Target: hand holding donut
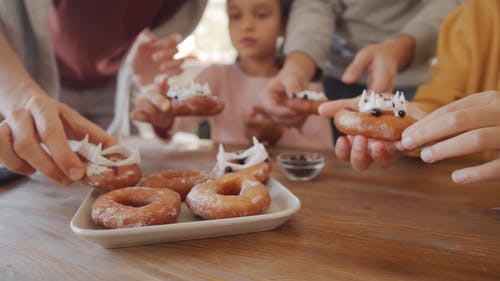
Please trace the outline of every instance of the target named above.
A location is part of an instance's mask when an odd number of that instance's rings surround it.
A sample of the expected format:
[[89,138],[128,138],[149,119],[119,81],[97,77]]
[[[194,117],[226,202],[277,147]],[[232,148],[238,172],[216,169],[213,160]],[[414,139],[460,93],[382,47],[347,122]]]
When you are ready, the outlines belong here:
[[425,144],[437,142],[421,150],[421,157],[424,162],[431,163],[453,157],[486,151],[496,151],[496,155],[492,161],[478,166],[461,169],[453,172],[452,177],[453,181],[459,183],[468,183],[496,179],[500,179],[500,118],[500,93],[495,91],[487,91],[480,93],[474,94],[444,106],[428,115],[411,126],[404,131],[401,145],[403,149],[410,150]]
[[252,108],[251,112],[244,114],[245,126],[246,131],[245,132],[246,137],[250,140],[252,140],[254,136],[265,144],[271,146],[278,142],[283,132],[283,127],[272,120],[268,113],[260,106],[257,106]]

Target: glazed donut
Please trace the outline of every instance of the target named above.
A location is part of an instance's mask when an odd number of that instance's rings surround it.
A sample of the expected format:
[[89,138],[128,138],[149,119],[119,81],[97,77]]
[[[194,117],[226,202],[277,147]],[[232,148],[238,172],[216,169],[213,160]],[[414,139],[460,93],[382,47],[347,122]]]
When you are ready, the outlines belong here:
[[253,138],[253,146],[246,150],[233,153],[229,152],[225,152],[224,148],[222,144],[219,145],[219,151],[217,155],[217,163],[213,171],[215,177],[230,173],[236,173],[248,175],[255,177],[258,180],[263,183],[267,180],[272,169],[268,154],[263,144],[258,141],[254,136]]
[[188,85],[180,87],[172,87],[166,95],[170,99],[172,107],[172,113],[176,116],[209,116],[219,114],[224,108],[224,102],[217,97],[212,95],[211,91],[207,83],[202,85],[192,82]]
[[83,163],[86,172],[81,181],[82,183],[104,191],[109,191],[115,189],[131,186],[135,186],[141,178],[141,171],[137,163],[141,162],[138,150],[131,149],[121,144],[114,145],[106,149],[102,150],[102,144],[96,145],[89,143],[88,134],[83,140],[76,145],[75,149]]
[[177,192],[181,196],[181,200],[184,200],[187,194],[191,189],[195,185],[199,183],[203,182],[209,179],[209,176],[206,172],[194,170],[164,170],[159,172],[152,174],[146,177],[141,181],[139,185],[142,186],[157,188],[168,188]]
[[290,108],[294,111],[301,114],[318,114],[318,107],[323,103],[327,101],[327,97],[323,94],[325,93],[306,90],[306,91],[299,92],[292,95],[292,97],[286,100],[285,105]]
[[92,206],[91,217],[95,224],[109,228],[120,228],[164,224],[175,222],[180,212],[181,207],[181,203],[179,194],[167,188],[131,187],[119,189],[101,195],[96,199]]
[[359,111],[351,108],[346,108],[337,112],[334,117],[334,123],[338,130],[349,135],[362,135],[369,138],[387,141],[396,141],[401,139],[401,135],[405,128],[417,121],[412,117],[407,115],[406,101],[403,93],[398,92],[392,97],[385,96],[373,92],[368,96],[364,90],[359,102]]
[[187,205],[193,213],[206,219],[215,219],[235,217],[255,215],[263,213],[270,206],[271,198],[267,187],[253,177],[243,174],[231,173],[219,177],[214,180],[205,182],[197,185],[187,194],[186,201]]

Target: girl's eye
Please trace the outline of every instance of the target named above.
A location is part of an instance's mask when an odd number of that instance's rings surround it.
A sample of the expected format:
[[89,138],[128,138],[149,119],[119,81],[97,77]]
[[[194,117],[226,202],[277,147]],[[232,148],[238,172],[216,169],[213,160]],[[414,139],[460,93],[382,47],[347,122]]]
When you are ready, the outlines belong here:
[[256,17],[260,19],[264,19],[268,17],[268,13],[264,12],[257,12],[255,15]]
[[233,14],[229,14],[229,19],[232,20],[237,20],[241,18],[241,14],[236,14],[237,13]]

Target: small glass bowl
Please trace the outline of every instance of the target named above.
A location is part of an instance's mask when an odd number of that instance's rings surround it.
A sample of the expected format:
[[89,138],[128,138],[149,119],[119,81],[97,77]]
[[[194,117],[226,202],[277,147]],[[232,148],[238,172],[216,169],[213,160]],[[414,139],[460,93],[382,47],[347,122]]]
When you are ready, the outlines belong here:
[[304,153],[282,153],[277,156],[277,161],[279,165],[289,179],[296,181],[307,181],[312,179],[318,175],[324,166],[324,155],[317,153],[302,152]]

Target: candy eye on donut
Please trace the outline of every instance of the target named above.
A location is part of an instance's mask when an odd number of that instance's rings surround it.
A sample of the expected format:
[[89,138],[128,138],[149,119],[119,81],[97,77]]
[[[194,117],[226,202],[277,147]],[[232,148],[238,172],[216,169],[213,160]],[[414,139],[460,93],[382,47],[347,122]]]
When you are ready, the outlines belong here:
[[318,108],[320,104],[327,101],[327,97],[323,94],[325,93],[308,90],[297,92],[298,93],[293,93],[291,97],[285,101],[285,105],[294,111],[301,114],[318,114]]

